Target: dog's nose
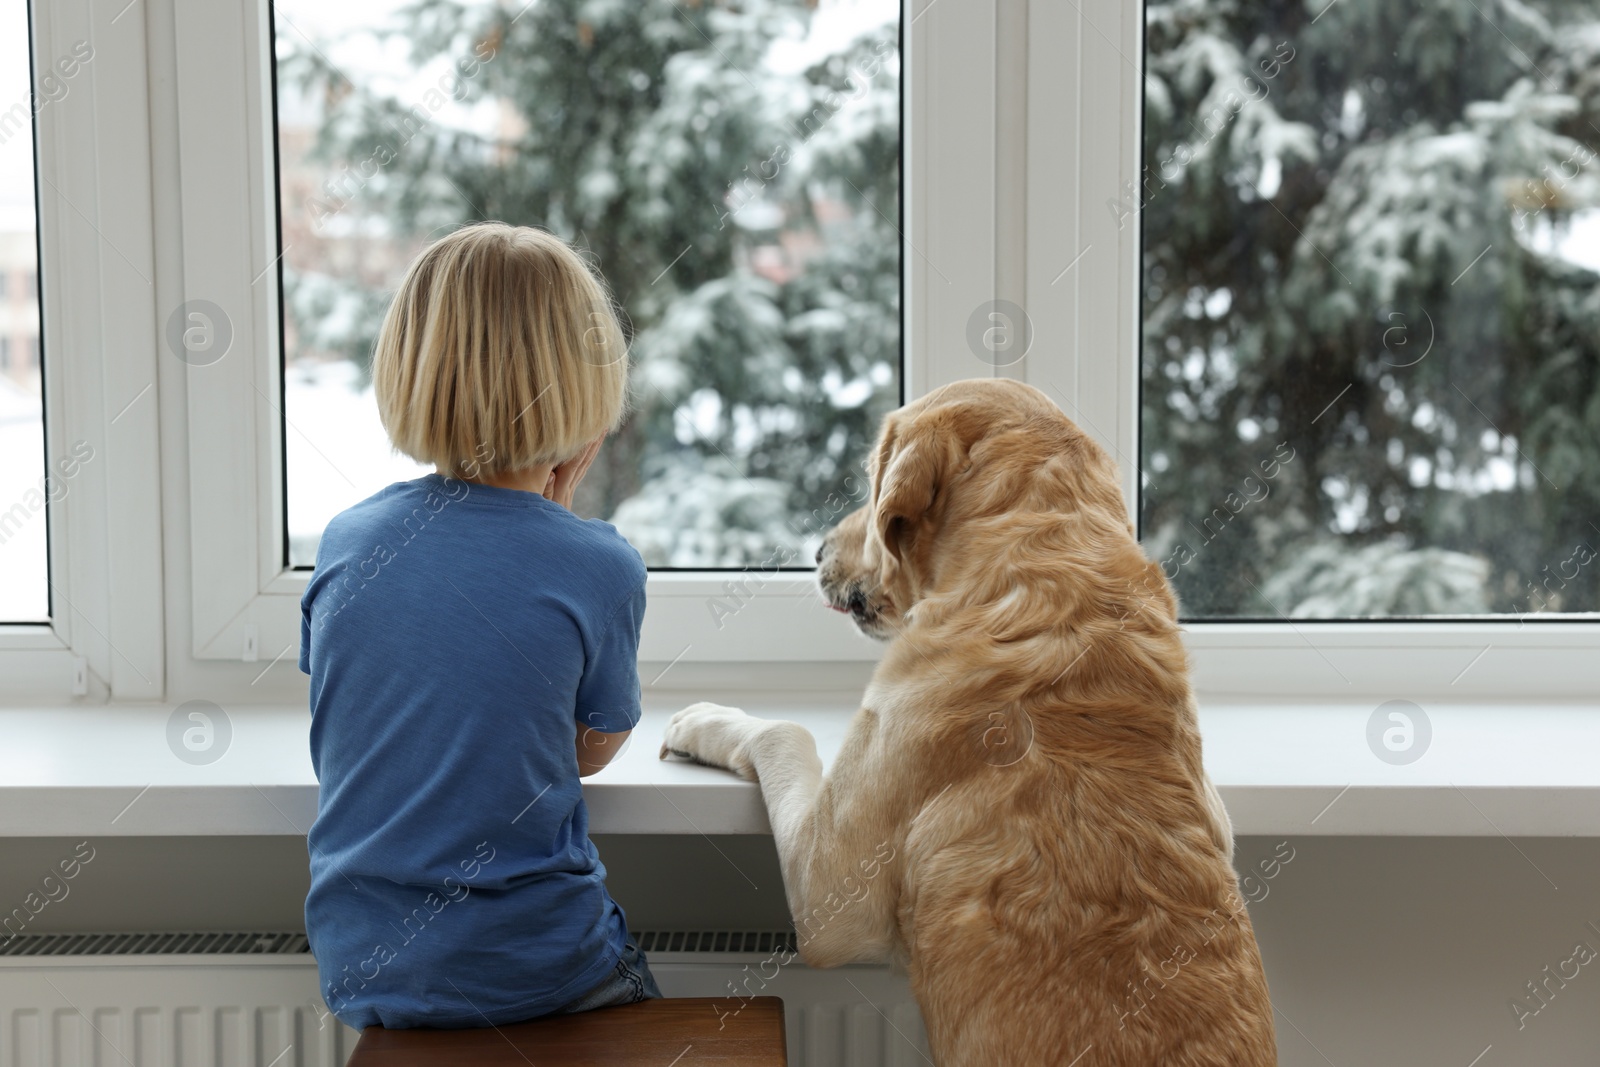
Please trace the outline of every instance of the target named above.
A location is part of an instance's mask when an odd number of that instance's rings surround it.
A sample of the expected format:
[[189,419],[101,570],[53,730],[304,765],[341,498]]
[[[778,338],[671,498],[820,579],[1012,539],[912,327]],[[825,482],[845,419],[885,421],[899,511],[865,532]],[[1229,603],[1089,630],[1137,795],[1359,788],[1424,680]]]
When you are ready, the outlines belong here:
[[815,562],[819,565],[822,563],[825,552],[825,544],[819,546],[815,554]]

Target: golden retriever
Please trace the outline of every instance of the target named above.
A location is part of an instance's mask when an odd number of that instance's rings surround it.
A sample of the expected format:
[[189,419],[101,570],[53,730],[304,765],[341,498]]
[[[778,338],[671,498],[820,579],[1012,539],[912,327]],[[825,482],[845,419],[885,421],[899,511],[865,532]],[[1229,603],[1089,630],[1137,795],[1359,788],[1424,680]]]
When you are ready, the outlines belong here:
[[1276,1063],[1272,1010],[1259,953],[1231,863],[1231,826],[1202,765],[1200,740],[1174,597],[1160,567],[1142,556],[1109,457],[1041,392],[1019,382],[995,379],[952,383],[886,416],[871,464],[870,500],[829,534],[819,555],[819,582],[829,603],[888,645],[827,779],[808,730],[701,703],[674,715],[660,751],[727,768],[760,782],[803,957],[812,967],[896,959],[907,969],[938,1067],[1257,1067]]

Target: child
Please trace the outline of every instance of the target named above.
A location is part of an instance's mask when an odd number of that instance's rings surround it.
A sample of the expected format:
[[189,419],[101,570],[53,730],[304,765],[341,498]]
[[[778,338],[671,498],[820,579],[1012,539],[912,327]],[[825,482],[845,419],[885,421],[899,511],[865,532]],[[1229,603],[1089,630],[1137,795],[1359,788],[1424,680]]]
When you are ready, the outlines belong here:
[[641,715],[636,650],[645,602],[645,569],[637,552],[609,524],[571,514],[572,493],[625,408],[627,365],[622,335],[605,288],[569,246],[539,229],[487,223],[459,229],[426,249],[410,267],[380,329],[372,370],[382,422],[397,450],[437,467],[436,473],[390,486],[335,517],[326,529],[302,604],[301,669],[310,674],[311,754],[320,786],[319,812],[308,836],[311,876],[305,922],[329,1008],[351,1027],[476,1027],[662,996],[604,883],[606,872],[588,835],[579,779],[605,766]]

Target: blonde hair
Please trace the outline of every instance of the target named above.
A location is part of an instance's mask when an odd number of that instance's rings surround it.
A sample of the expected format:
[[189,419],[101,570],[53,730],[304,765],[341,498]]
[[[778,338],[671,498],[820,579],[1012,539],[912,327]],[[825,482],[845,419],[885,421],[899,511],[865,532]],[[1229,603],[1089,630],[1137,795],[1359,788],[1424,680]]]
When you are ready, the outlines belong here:
[[568,243],[541,229],[488,222],[464,226],[427,247],[409,268],[382,322],[373,357],[374,388],[383,425],[397,451],[452,474],[512,471],[568,460],[594,439],[615,429],[626,412],[627,356],[623,334],[606,287]]

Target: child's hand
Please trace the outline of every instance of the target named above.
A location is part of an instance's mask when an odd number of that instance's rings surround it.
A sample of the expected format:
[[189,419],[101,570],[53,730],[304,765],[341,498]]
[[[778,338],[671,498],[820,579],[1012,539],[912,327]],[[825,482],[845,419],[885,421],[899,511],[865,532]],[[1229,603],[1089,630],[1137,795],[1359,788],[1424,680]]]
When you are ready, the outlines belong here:
[[604,439],[603,434],[584,448],[578,455],[554,468],[549,476],[542,495],[571,511],[575,491],[595,458]]

